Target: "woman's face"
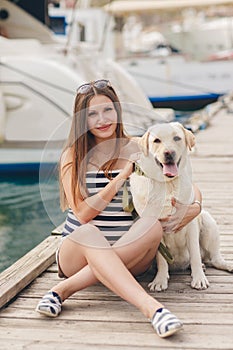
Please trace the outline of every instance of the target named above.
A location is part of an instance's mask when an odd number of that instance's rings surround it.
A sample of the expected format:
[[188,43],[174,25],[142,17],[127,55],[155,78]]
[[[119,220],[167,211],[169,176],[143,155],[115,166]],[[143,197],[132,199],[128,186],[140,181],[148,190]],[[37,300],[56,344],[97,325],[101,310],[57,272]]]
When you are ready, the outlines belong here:
[[117,121],[117,113],[114,107],[114,105],[110,98],[104,95],[95,95],[90,101],[89,106],[87,112],[87,120],[88,130],[95,136],[96,144],[104,140],[110,139],[115,137],[116,133]]

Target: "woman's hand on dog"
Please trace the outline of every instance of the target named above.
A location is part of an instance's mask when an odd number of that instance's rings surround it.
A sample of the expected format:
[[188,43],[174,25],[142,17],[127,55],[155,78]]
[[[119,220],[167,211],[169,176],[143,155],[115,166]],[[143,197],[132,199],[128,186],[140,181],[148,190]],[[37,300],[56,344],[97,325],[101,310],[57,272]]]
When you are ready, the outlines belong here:
[[176,209],[174,214],[168,216],[168,217],[160,219],[161,224],[163,228],[164,233],[175,233],[179,231],[190,222],[198,215],[200,214],[200,208],[196,203],[188,205],[180,203],[179,201],[174,198],[172,198],[171,202],[172,206]]

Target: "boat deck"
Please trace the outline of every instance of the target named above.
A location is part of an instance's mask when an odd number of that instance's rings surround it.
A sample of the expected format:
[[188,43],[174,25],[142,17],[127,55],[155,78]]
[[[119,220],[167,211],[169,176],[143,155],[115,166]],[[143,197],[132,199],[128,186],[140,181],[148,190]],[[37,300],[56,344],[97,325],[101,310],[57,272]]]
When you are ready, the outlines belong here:
[[[191,350],[198,349],[220,349],[233,350],[233,274],[211,268],[207,268],[206,274],[211,286],[206,290],[201,291],[193,290],[190,286],[190,271],[171,274],[168,291],[160,293],[156,292],[150,293],[162,302],[184,322],[184,327],[181,332],[165,340],[158,337],[153,330],[150,324],[139,311],[115,295],[100,284],[86,289],[76,294],[64,303],[62,315],[55,319],[49,319],[38,314],[34,310],[37,303],[43,294],[59,280],[56,273],[56,267],[54,263],[54,253],[59,241],[59,236],[50,236],[37,247],[0,275],[0,308],[0,348],[4,350],[11,349],[47,350],[56,349],[99,349],[104,350],[123,349],[127,350],[134,349],[187,349]],[[202,191],[204,207],[209,210],[218,223],[221,233],[221,251],[226,260],[233,260],[233,140],[232,136],[233,124],[233,114],[222,109],[212,118],[210,126],[197,134],[197,146],[192,155],[193,172],[194,180]],[[148,274],[141,283],[147,289],[147,282],[152,278],[152,274]]]

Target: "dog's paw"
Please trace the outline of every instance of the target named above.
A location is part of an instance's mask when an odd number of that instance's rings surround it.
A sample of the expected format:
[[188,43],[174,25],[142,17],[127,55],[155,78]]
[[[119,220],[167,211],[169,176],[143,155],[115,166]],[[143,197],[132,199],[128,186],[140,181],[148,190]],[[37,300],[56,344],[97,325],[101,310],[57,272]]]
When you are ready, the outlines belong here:
[[207,278],[204,273],[199,275],[193,276],[191,283],[191,287],[195,289],[200,290],[207,289],[209,287],[209,283]]
[[159,292],[162,291],[167,290],[168,286],[168,278],[163,278],[165,277],[159,278],[161,277],[156,277],[153,281],[148,284],[148,286],[150,290],[151,291],[155,291]]
[[227,262],[226,265],[226,270],[229,272],[233,273],[233,264]]
[[224,270],[232,273],[233,271],[233,264],[229,262],[226,262],[224,259],[224,261],[220,263],[216,263],[212,265],[218,269]]
[[233,271],[233,263],[227,261],[222,258],[217,258],[219,259],[212,259],[211,262],[211,266],[212,266],[218,269],[227,271],[232,273]]

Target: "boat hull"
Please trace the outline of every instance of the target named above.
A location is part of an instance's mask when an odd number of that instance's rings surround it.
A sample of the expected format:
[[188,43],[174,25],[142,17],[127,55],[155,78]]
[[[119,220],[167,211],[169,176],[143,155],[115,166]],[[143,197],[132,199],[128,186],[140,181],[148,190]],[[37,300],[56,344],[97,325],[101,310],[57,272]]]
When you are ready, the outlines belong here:
[[189,110],[191,111],[200,109],[211,103],[215,102],[220,96],[230,93],[233,89],[233,61],[207,61],[203,62],[188,60],[182,55],[171,55],[166,57],[143,57],[129,58],[120,60],[123,67],[135,78],[139,85],[149,98],[154,107],[160,108],[164,107],[184,111]]
[[219,97],[223,96],[223,94],[204,94],[202,95],[178,96],[159,97],[157,97],[149,96],[149,99],[152,104],[154,108],[171,108],[175,110],[182,111],[192,111],[201,109],[208,105],[217,101]]

